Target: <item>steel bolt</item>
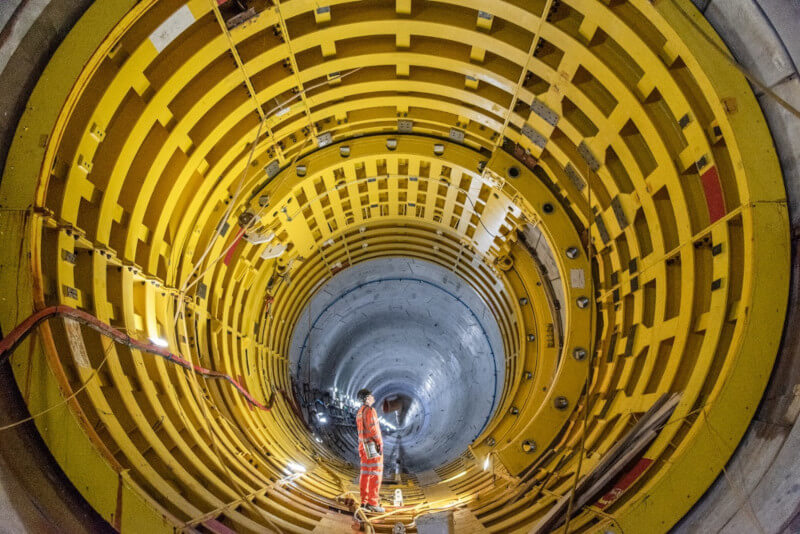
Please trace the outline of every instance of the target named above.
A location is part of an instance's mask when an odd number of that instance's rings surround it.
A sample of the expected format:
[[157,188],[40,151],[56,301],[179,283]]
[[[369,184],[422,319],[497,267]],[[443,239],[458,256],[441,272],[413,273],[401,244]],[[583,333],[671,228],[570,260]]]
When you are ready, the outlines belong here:
[[586,349],[580,347],[576,347],[573,351],[573,355],[574,359],[578,361],[582,361],[586,358],[587,354],[587,353]]
[[588,306],[590,301],[589,301],[588,297],[584,296],[579,296],[576,301],[579,308],[584,309]]
[[566,397],[562,396],[559,396],[554,399],[554,405],[556,409],[560,410],[564,410],[569,406],[569,402]]
[[571,246],[573,247],[568,247],[565,252],[567,257],[570,259],[574,259],[578,257],[579,253],[579,249],[577,247]]
[[527,335],[527,340],[530,342],[532,342],[536,340],[536,338],[535,334],[531,333]]
[[535,442],[532,440],[526,440],[522,442],[522,451],[529,454],[535,452],[537,447]]
[[528,299],[525,297],[523,297],[519,299],[519,301],[520,305],[524,306],[528,304]]

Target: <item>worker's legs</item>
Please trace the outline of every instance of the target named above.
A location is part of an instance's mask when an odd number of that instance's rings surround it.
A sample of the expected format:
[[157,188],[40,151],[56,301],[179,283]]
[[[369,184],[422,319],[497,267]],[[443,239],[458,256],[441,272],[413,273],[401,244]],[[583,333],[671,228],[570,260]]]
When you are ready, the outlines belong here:
[[380,506],[380,490],[382,483],[382,479],[383,465],[382,458],[380,458],[381,461],[373,467],[375,474],[370,475],[369,479],[368,504],[375,506]]
[[380,502],[379,493],[382,481],[383,463],[382,457],[367,459],[365,455],[360,455],[361,463],[360,476],[359,481],[361,502],[362,506],[366,504],[377,506]]
[[370,476],[362,472],[359,482],[360,488],[360,502],[362,506],[368,504],[369,500],[369,494]]
[[360,464],[361,467],[359,480],[361,504],[362,506],[368,503],[369,479],[371,466],[368,465],[369,460],[367,458],[365,453],[361,447],[359,448]]

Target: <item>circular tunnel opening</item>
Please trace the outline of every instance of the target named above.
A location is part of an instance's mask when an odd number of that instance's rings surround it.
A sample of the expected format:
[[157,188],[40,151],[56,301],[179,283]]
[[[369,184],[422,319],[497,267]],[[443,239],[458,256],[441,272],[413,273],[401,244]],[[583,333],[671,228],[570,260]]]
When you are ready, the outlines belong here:
[[319,288],[299,315],[292,338],[290,355],[293,383],[308,422],[327,445],[352,462],[357,464],[355,431],[356,391],[366,387],[373,392],[385,435],[387,464],[400,464],[405,472],[416,473],[443,465],[461,455],[486,426],[502,394],[505,370],[504,350],[500,330],[489,307],[469,284],[447,269],[433,263],[412,258],[395,257],[367,261],[341,271]]

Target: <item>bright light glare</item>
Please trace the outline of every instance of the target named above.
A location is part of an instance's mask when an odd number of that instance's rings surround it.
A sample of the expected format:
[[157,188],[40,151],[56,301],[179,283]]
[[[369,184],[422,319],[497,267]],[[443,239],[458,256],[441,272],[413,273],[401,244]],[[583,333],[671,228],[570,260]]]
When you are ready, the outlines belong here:
[[321,443],[324,441],[319,437],[315,437],[316,442]]
[[292,472],[296,474],[301,473],[305,473],[306,471],[306,467],[301,464],[294,462],[290,462],[287,464],[287,468]]
[[382,425],[392,430],[397,430],[397,427],[387,421],[382,417],[380,417],[379,420]]
[[441,482],[447,483],[451,481],[455,480],[464,476],[467,474],[467,471],[463,471]]
[[489,469],[490,462],[490,458],[491,457],[487,456],[484,461],[483,464],[483,470],[485,471]]
[[158,337],[150,337],[150,341],[155,345],[161,347],[168,347],[169,345],[168,341]]
[[329,421],[327,419],[324,415],[319,417],[319,422],[323,424],[325,424]]

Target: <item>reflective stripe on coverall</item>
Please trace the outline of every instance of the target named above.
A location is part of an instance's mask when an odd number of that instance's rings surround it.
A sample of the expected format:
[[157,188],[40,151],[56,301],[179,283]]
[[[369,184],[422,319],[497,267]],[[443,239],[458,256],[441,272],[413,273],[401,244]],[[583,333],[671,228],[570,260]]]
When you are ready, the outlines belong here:
[[[378,422],[377,414],[375,409],[366,405],[362,405],[357,414],[357,424],[359,439],[359,453],[361,465],[360,478],[361,505],[367,504],[378,506],[380,502],[379,493],[382,481],[383,467],[383,444],[381,432]],[[365,444],[373,440],[381,452],[379,456],[371,459],[367,458]]]

